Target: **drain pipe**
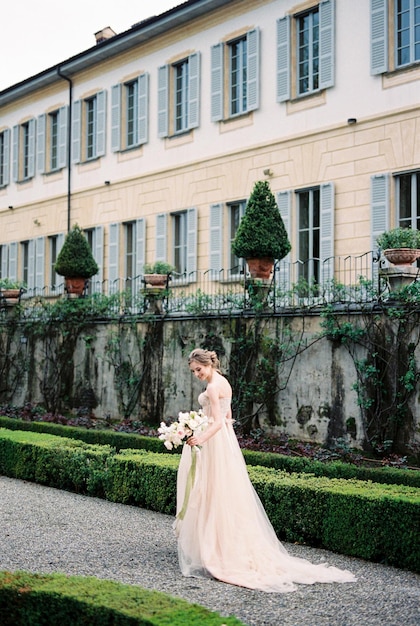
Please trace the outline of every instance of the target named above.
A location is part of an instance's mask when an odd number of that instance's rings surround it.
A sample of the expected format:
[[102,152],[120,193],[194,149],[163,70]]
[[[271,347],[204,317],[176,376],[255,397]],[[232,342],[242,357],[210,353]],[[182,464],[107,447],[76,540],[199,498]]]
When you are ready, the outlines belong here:
[[72,116],[73,82],[69,77],[62,73],[60,68],[58,67],[57,71],[58,75],[69,83],[69,101],[68,116],[67,139],[67,167],[68,171],[67,180],[67,230],[69,233],[71,226],[71,138]]

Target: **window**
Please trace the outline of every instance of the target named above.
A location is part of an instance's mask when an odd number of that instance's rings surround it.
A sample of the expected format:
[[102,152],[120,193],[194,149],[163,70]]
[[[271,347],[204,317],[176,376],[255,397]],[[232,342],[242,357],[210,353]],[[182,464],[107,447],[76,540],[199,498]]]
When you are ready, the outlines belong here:
[[25,241],[21,243],[21,280],[29,286],[29,249],[30,241]]
[[[211,53],[211,121],[219,121],[237,116],[258,109],[259,105],[259,76],[260,38],[258,29],[253,29],[242,36],[226,43],[220,43],[212,46]],[[228,90],[225,86],[225,75],[227,79]]]
[[293,16],[288,15],[277,20],[277,101],[282,102],[319,91],[334,86],[335,26],[335,0],[322,0],[311,8]]
[[229,218],[229,273],[233,275],[238,274],[244,271],[245,264],[245,260],[235,256],[232,251],[232,243],[235,237],[240,221],[244,215],[246,204],[245,200],[240,202],[228,204]]
[[140,146],[148,141],[148,124],[149,76],[146,72],[135,79],[122,83],[113,86],[111,90],[111,123],[112,127],[111,132],[111,147],[113,152],[130,149]]
[[420,172],[415,172],[396,176],[396,202],[398,214],[398,225],[401,227],[410,227],[414,229],[420,230]]
[[47,173],[56,171],[66,167],[67,163],[68,129],[68,107],[64,106],[47,114],[43,114],[38,117],[37,124],[37,168],[40,173]]
[[388,72],[400,68],[404,68],[420,61],[420,0],[371,0],[371,73],[375,75]]
[[105,154],[106,105],[106,91],[101,91],[93,96],[74,102],[73,109],[72,136],[72,159],[74,163],[85,162],[99,157]]
[[21,182],[31,179],[35,174],[35,119],[31,119],[24,123],[13,127],[13,180],[16,182]]
[[9,165],[10,143],[10,129],[6,129],[0,133],[0,188],[9,185]]
[[[188,280],[195,280],[194,274],[197,268],[197,211],[194,207],[186,210],[181,211],[170,214],[160,214],[156,216],[156,248],[155,257],[156,261],[169,261],[176,269],[176,273],[181,274],[185,274]],[[170,220],[169,242],[168,240],[168,216]]]
[[199,126],[200,86],[200,53],[196,52],[171,65],[166,65],[159,67],[158,74],[158,137],[166,137],[189,131]]

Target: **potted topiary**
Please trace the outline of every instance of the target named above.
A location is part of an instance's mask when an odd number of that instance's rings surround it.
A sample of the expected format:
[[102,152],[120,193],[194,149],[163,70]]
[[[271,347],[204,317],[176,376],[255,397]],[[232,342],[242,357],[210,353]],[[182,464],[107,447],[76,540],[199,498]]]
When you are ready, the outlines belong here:
[[144,280],[146,287],[149,286],[153,287],[162,288],[162,289],[166,287],[171,274],[175,268],[170,264],[166,262],[162,261],[157,261],[152,264],[144,264]]
[[232,244],[232,250],[236,256],[246,259],[251,277],[255,279],[269,279],[273,269],[275,259],[280,260],[286,256],[291,248],[287,233],[274,196],[267,181],[256,181],[246,207],[245,214],[241,220]]
[[65,287],[68,294],[81,295],[86,286],[88,279],[97,273],[99,269],[82,229],[76,224],[69,232],[59,253],[55,265],[55,271],[65,278]]
[[420,257],[420,231],[410,228],[398,227],[384,232],[377,237],[377,242],[387,260],[394,265],[401,266],[411,265],[416,259]]

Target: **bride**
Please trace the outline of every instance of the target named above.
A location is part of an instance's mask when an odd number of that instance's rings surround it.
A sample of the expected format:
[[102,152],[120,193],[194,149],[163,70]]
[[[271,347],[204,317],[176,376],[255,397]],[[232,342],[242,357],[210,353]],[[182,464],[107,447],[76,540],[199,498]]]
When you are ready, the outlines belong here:
[[[233,428],[231,405],[232,390],[228,381],[220,372],[216,352],[196,348],[191,353],[188,360],[190,369],[199,380],[207,383],[206,391],[199,395],[199,402],[208,418],[206,429],[193,434],[184,446],[178,471],[177,488],[177,517],[174,525],[178,539],[178,552],[181,571],[184,576],[211,577],[227,583],[268,592],[290,592],[296,590],[295,583],[304,584],[342,582],[352,582],[356,580],[351,572],[323,564],[315,565],[301,558],[290,556],[278,539],[259,498],[249,479],[244,459]],[[195,454],[193,483],[191,479],[192,460]]]

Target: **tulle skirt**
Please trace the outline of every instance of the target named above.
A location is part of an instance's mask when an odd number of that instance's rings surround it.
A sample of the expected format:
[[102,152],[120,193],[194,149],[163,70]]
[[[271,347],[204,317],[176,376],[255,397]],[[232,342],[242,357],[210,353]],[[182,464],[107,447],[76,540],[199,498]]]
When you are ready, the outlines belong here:
[[[356,580],[351,572],[324,564],[315,565],[304,559],[291,556],[278,539],[259,498],[250,481],[242,454],[230,420],[225,420],[221,429],[198,450],[192,452],[190,446],[184,445],[178,472],[177,489],[177,516],[174,526],[178,540],[179,563],[183,575],[190,577],[212,577],[227,583],[268,592],[291,592],[296,589],[295,583],[305,584],[343,582],[352,582]],[[190,490],[191,469],[194,453],[194,483]]]

